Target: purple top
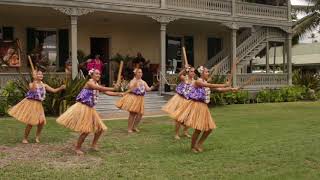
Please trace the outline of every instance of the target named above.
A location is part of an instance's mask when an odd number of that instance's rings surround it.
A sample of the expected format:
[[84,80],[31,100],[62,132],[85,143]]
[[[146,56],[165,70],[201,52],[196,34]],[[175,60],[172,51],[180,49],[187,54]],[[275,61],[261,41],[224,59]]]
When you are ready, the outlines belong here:
[[181,95],[182,96],[187,99],[190,99],[189,95],[191,91],[193,86],[190,84],[182,82],[183,83],[178,84],[178,87],[177,85],[176,90],[177,94]]
[[192,89],[189,95],[190,99],[194,100],[195,101],[199,101],[207,103],[206,102],[206,89],[203,87],[193,87],[192,85]]
[[44,101],[46,93],[45,87],[43,86],[39,88],[35,88],[37,89],[35,91],[29,90],[26,95],[27,100],[28,99],[31,99],[39,101]]
[[91,107],[94,107],[97,103],[97,101],[98,91],[91,89],[83,88],[76,98],[76,101],[79,102],[80,102]]
[[139,96],[144,96],[146,93],[145,87],[143,83],[142,85],[141,85],[138,87],[134,89],[133,89],[132,93]]

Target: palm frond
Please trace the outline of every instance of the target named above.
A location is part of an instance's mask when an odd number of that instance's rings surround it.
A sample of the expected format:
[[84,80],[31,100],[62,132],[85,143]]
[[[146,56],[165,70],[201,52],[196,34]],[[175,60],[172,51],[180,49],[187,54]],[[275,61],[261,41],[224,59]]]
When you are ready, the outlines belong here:
[[297,21],[293,26],[293,34],[295,38],[296,36],[300,37],[305,33],[309,31],[310,31],[314,30],[318,25],[319,27],[320,21],[320,15],[318,12],[314,12]]

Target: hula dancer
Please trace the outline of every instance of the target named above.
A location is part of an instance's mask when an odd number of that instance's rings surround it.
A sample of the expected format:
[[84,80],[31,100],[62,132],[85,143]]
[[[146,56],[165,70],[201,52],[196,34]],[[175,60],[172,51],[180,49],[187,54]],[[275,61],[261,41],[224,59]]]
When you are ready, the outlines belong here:
[[143,74],[141,69],[137,67],[134,71],[134,78],[130,81],[129,86],[129,93],[126,93],[123,98],[120,99],[116,104],[117,107],[121,109],[125,110],[129,112],[128,125],[128,133],[137,132],[139,132],[138,126],[141,120],[144,113],[144,97],[146,93],[146,91],[150,91],[154,88],[153,87],[149,87],[146,82],[141,79]]
[[43,73],[39,70],[35,70],[32,72],[33,82],[29,84],[29,90],[27,93],[25,98],[15,106],[8,110],[8,114],[18,120],[28,125],[25,129],[24,137],[22,143],[26,144],[30,142],[28,142],[28,137],[33,126],[37,126],[36,137],[35,141],[38,143],[40,142],[40,137],[43,127],[46,123],[45,113],[41,102],[45,100],[46,92],[47,91],[54,93],[56,93],[65,89],[65,85],[63,85],[58,88],[53,88],[46,84],[42,82],[43,78]]
[[[182,104],[187,103],[188,103],[189,99],[189,95],[192,84],[194,81],[195,73],[195,69],[194,67],[186,66],[186,68],[182,70],[179,74],[179,76],[180,82],[176,88],[176,93],[168,102],[162,109],[162,110],[166,112],[172,117],[175,112]],[[175,134],[174,138],[176,139],[180,139],[179,132],[180,128],[182,124],[176,120],[175,123]],[[192,137],[188,134],[188,128],[186,125],[184,128],[184,136],[188,137]]]
[[73,105],[57,119],[57,123],[58,123],[74,131],[81,133],[75,148],[76,153],[81,156],[85,152],[81,151],[81,147],[85,139],[90,133],[94,133],[94,138],[91,147],[93,150],[97,150],[97,144],[98,140],[103,132],[108,129],[104,123],[103,123],[99,115],[94,107],[97,103],[97,98],[100,90],[101,91],[108,95],[113,96],[121,96],[121,93],[112,92],[110,91],[114,91],[114,88],[99,86],[98,82],[101,76],[99,70],[92,69],[88,72],[91,77],[79,94],[76,99],[78,102]]
[[[216,125],[212,118],[207,104],[210,102],[210,89],[214,89],[216,91],[223,92],[234,91],[234,92],[238,90],[238,88],[233,88],[229,87],[231,82],[227,82],[226,84],[212,84],[207,82],[208,77],[209,73],[208,69],[202,66],[201,66],[196,70],[200,73],[200,78],[193,83],[192,89],[189,95],[191,101],[182,105],[178,109],[174,114],[174,116],[177,121],[195,129],[192,137],[191,148],[193,152],[202,152],[203,150],[202,146],[206,139],[211,134],[212,130],[216,128]],[[203,132],[200,138],[199,140],[199,136],[201,132]]]

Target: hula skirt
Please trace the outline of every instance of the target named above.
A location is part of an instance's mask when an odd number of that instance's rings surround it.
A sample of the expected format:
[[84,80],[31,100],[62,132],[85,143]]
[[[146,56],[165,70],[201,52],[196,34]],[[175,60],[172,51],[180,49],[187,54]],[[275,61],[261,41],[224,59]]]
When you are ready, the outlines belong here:
[[107,128],[107,127],[102,121],[99,115],[95,109],[79,102],[78,102],[73,105],[56,120],[57,122],[58,123],[74,131],[84,133],[90,133],[108,129]]
[[184,103],[185,104],[189,102],[189,100],[185,99],[185,98],[178,94],[176,94],[163,106],[162,110],[167,113],[169,114],[169,116],[173,118],[174,113],[178,110],[181,105],[182,107]]
[[144,96],[139,96],[132,93],[129,93],[125,95],[118,101],[117,101],[115,105],[120,109],[125,110],[129,112],[137,113],[140,114],[144,114]]
[[205,131],[211,130],[216,128],[216,125],[212,117],[207,104],[202,102],[190,100],[189,103],[185,103],[180,106],[173,114],[173,118],[177,120],[179,122],[187,126],[198,130]]
[[25,98],[20,102],[8,110],[8,114],[18,120],[26,124],[32,125],[45,124],[46,122],[44,110],[43,106],[41,101],[34,100]]

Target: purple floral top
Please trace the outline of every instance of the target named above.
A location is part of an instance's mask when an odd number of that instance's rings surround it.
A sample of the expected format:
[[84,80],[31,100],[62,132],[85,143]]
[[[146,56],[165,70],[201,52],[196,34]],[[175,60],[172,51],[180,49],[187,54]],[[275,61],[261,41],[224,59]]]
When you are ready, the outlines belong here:
[[181,82],[183,83],[178,84],[178,86],[176,88],[176,93],[182,96],[187,99],[190,99],[189,95],[192,89],[192,85],[187,83]]
[[26,98],[29,99],[40,101],[44,101],[45,99],[46,91],[44,86],[40,87],[35,89],[37,90],[31,91],[33,90],[29,90],[26,94]]
[[210,88],[204,87],[196,87],[192,86],[191,91],[189,95],[190,99],[194,100],[195,101],[199,101],[203,102],[207,104],[210,103],[210,95],[211,93]]
[[146,90],[144,84],[140,84],[138,87],[133,89],[132,93],[139,96],[145,96],[146,92]]
[[94,107],[97,103],[98,91],[96,90],[91,89],[83,88],[79,94],[76,99],[77,102],[80,102],[91,107]]

